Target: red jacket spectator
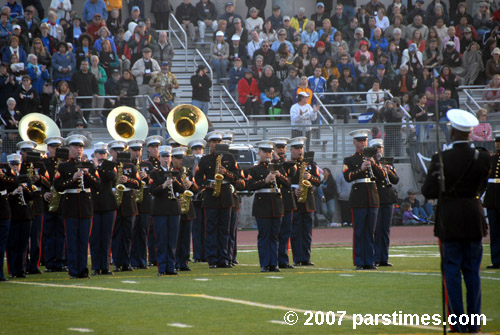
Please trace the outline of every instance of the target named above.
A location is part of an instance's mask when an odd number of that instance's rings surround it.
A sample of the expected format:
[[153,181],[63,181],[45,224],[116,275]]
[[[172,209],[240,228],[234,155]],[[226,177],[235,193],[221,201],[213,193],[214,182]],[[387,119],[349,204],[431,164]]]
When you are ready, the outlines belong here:
[[252,76],[250,84],[246,78],[242,78],[238,83],[237,87],[238,93],[238,102],[243,105],[246,103],[249,96],[252,96],[257,99],[258,102],[260,102],[260,90],[259,92],[257,81]]

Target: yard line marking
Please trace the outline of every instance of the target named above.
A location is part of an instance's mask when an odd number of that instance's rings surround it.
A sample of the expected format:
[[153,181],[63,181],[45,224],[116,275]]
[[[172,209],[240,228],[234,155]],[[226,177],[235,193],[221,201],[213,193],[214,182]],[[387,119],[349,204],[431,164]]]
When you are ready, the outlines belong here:
[[191,328],[194,326],[181,323],[170,323],[166,325],[168,325],[168,326],[180,328]]
[[209,281],[212,279],[204,278],[196,278],[193,280],[200,281]]
[[78,332],[84,333],[88,333],[95,332],[91,329],[85,328],[68,328],[68,330]]
[[[274,310],[289,311],[294,311],[300,313],[305,313],[310,311],[314,313],[318,311],[277,305],[255,302],[241,299],[237,299],[225,297],[214,296],[203,294],[174,293],[170,292],[140,291],[142,290],[123,289],[100,287],[68,285],[21,281],[9,281],[8,284],[19,284],[45,287],[60,288],[68,288],[85,289],[89,290],[126,293],[146,295],[168,296],[187,297],[232,303],[248,306]],[[430,326],[416,325],[400,325],[406,327],[430,330],[435,330],[440,331],[442,328]],[[352,320],[354,316],[345,314],[344,319]]]
[[274,279],[283,279],[283,277],[279,276],[268,276],[265,278]]
[[339,274],[339,276],[348,277],[352,277],[355,275],[351,274]]
[[120,282],[123,282],[121,283],[133,284],[138,283],[136,281],[128,280],[124,280]]
[[275,324],[285,325],[289,325],[285,322],[280,320],[269,320],[268,322]]

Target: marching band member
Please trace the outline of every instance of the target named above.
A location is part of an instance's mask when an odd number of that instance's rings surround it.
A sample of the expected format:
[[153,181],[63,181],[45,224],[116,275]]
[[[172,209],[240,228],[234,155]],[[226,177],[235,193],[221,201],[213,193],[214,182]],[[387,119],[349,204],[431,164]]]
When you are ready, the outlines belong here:
[[487,269],[500,269],[500,131],[494,131],[496,152],[490,158],[491,169],[486,190],[484,197],[483,205],[487,210],[488,221],[490,229],[490,251],[492,264],[487,266]]
[[99,189],[92,189],[93,205],[94,214],[90,239],[90,245],[92,269],[92,275],[113,275],[112,271],[110,271],[110,256],[113,226],[116,219],[116,212],[118,207],[113,190],[115,186],[117,173],[116,164],[108,160],[107,144],[103,142],[99,142],[94,145],[94,165],[101,179],[101,184]]
[[156,238],[156,253],[159,276],[168,275],[179,275],[175,268],[175,256],[181,211],[179,202],[174,193],[184,193],[184,186],[173,174],[170,167],[171,161],[171,146],[160,146],[159,151],[161,164],[160,168],[152,172],[151,177],[150,191],[152,197],[151,214],[154,225],[154,231]]
[[[183,197],[183,194],[179,194],[179,199],[185,199],[181,201],[181,215],[177,241],[176,256],[175,254],[176,263],[175,268],[180,271],[191,271],[191,269],[188,265],[190,250],[191,230],[192,222],[195,217],[195,210],[190,197]],[[172,149],[171,156],[173,170],[178,171],[180,175],[179,179],[183,185],[185,189],[190,191],[193,195],[198,192],[198,186],[193,181],[193,176],[191,171],[187,168],[183,166],[183,158],[186,153],[187,149],[186,147],[177,147]],[[182,208],[183,204],[189,210],[185,213],[182,213]]]
[[99,177],[93,167],[85,168],[85,162],[81,162],[86,138],[82,135],[72,135],[65,140],[69,146],[69,161],[59,164],[55,177],[54,184],[56,191],[65,193],[61,199],[62,215],[64,219],[65,227],[67,238],[67,249],[68,267],[70,278],[88,278],[88,258],[87,254],[93,213],[93,206],[91,188],[98,188],[100,183]]
[[16,178],[16,187],[13,191],[9,193],[9,203],[12,216],[6,251],[7,253],[7,260],[11,278],[26,278],[26,262],[30,231],[31,222],[33,218],[33,211],[30,203],[33,199],[33,193],[32,184],[29,176],[20,174],[22,159],[21,155],[16,154],[12,154],[6,157],[10,167]]
[[[201,262],[206,262],[206,254],[205,241],[206,231],[204,211],[202,209],[202,198],[203,192],[196,193],[192,202],[195,212],[195,218],[192,225],[193,260],[194,263]],[[204,150],[207,142],[203,139],[196,139],[188,142],[188,147],[191,148],[191,153],[195,158],[195,164],[192,171],[196,171],[199,161],[204,154]]]
[[353,182],[349,200],[352,210],[354,235],[353,248],[354,264],[357,270],[376,270],[374,255],[374,231],[377,218],[377,213],[379,206],[379,197],[375,180],[383,178],[383,173],[379,165],[377,165],[373,157],[367,158],[362,150],[367,147],[369,130],[365,129],[351,131],[349,135],[353,137],[353,143],[357,151],[351,156],[344,158],[343,167],[343,171],[344,179],[348,182]]
[[43,197],[45,201],[45,206],[43,220],[43,241],[42,245],[44,249],[46,272],[63,272],[66,260],[65,249],[65,237],[64,222],[61,213],[61,206],[57,205],[57,209],[53,211],[50,210],[58,200],[53,198],[53,187],[57,166],[61,163],[61,159],[56,157],[56,152],[58,148],[62,148],[64,138],[57,136],[46,138],[44,142],[47,146],[48,157],[41,160],[45,166],[50,179],[50,187],[43,187]]
[[[288,252],[292,225],[293,211],[297,209],[292,189],[289,185],[282,185],[281,192],[283,197],[284,209],[284,214],[282,218],[279,233],[278,261],[280,269],[290,269],[294,267],[289,262]],[[272,163],[283,163],[287,161],[286,157],[287,145],[290,139],[283,137],[278,137],[276,138],[271,138],[270,141],[275,142]],[[294,176],[296,172],[296,168],[295,165],[290,164],[283,167],[287,176]]]
[[33,187],[33,201],[32,205],[33,217],[30,230],[29,257],[29,261],[27,267],[27,274],[41,274],[41,271],[38,269],[41,257],[41,242],[44,207],[44,201],[42,193],[42,187],[46,188],[50,187],[49,176],[44,165],[39,159],[35,162],[28,162],[27,158],[28,152],[33,152],[37,144],[32,141],[22,141],[17,144],[17,148],[21,150],[22,161],[20,174],[28,174],[31,180]]
[[[319,186],[320,180],[315,162],[304,162],[304,145],[308,138],[302,137],[291,138],[289,145],[291,146],[291,157],[296,163],[296,172],[292,179],[292,188],[295,188],[294,192],[297,208],[293,213],[291,236],[291,242],[294,261],[294,265],[313,266],[310,260],[312,239],[313,216],[315,209],[315,201],[312,186]],[[299,201],[299,197],[305,197],[302,193],[301,189],[307,190],[307,195],[306,202],[302,203]],[[299,185],[301,180],[305,180],[310,182],[311,186],[306,188]]]
[[[138,212],[136,200],[136,191],[139,187],[139,176],[135,167],[131,162],[130,157],[130,153],[124,151],[127,144],[123,141],[116,140],[109,143],[110,153],[113,157],[113,162],[117,163],[117,178],[115,192],[118,208],[112,238],[112,249],[113,263],[115,267],[115,271],[133,271],[130,263],[132,236],[133,228],[136,216]],[[117,156],[124,154],[123,161]],[[117,190],[119,187],[123,187],[122,191]]]
[[131,260],[131,264],[133,268],[143,269],[147,269],[147,238],[150,221],[150,212],[151,202],[149,190],[149,175],[154,168],[150,162],[142,160],[142,150],[145,142],[141,140],[133,140],[128,142],[129,151],[131,152],[132,163],[138,170],[139,177],[143,185],[138,192],[142,192],[142,199],[137,198],[138,213],[134,225],[132,237]]
[[380,206],[378,213],[375,230],[374,240],[375,244],[375,264],[378,266],[392,266],[392,264],[388,262],[390,238],[390,229],[392,220],[394,203],[397,203],[397,196],[392,186],[399,182],[399,178],[393,165],[385,164],[381,161],[384,151],[383,139],[373,139],[369,141],[369,146],[377,148],[377,155],[375,158],[376,163],[382,170],[384,177],[376,180],[376,183],[379,196]]
[[3,267],[4,261],[4,257],[7,245],[9,235],[9,231],[11,219],[11,212],[9,202],[8,194],[12,192],[16,187],[16,183],[15,176],[11,169],[8,165],[3,165],[5,166],[0,167],[0,282],[8,280],[4,276]]
[[[154,169],[159,169],[161,164],[159,158],[159,146],[163,144],[163,137],[156,135],[146,137],[145,141],[145,145],[147,149],[148,155],[148,160],[152,165]],[[152,266],[156,266],[155,241],[153,221],[151,219],[148,230],[148,257],[149,255],[148,263]]]
[[[237,179],[238,171],[237,163],[232,155],[227,153],[219,154],[216,153],[216,145],[221,143],[223,135],[221,131],[214,131],[207,134],[207,138],[210,149],[210,154],[201,158],[195,176],[196,184],[204,188],[202,208],[205,208],[206,222],[206,240],[207,258],[210,268],[231,268],[230,257],[228,253],[229,233],[229,226],[231,210],[234,204],[230,184]],[[216,174],[221,175],[223,179],[215,182]]]
[[259,260],[261,268],[261,272],[279,272],[278,261],[278,239],[281,222],[284,212],[283,197],[279,187],[290,185],[289,180],[286,176],[283,169],[273,170],[270,163],[271,161],[274,142],[268,141],[260,141],[256,145],[259,149],[258,153],[260,160],[259,164],[253,167],[248,170],[248,190],[255,191],[252,214],[256,218],[258,229],[258,244]]

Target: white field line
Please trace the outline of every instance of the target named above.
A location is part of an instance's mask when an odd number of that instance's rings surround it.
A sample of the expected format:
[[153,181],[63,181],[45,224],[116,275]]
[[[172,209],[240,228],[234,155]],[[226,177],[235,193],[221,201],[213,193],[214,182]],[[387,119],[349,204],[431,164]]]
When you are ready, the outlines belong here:
[[95,332],[91,329],[85,328],[68,328],[69,331],[71,331],[84,333],[88,333]]
[[[219,301],[248,306],[274,310],[289,311],[294,311],[300,313],[310,312],[315,313],[318,311],[312,310],[308,310],[283,306],[278,305],[274,305],[244,300],[225,297],[212,296],[204,294],[193,294],[179,293],[165,292],[145,291],[126,289],[99,287],[85,286],[67,285],[32,282],[9,281],[10,284],[17,284],[38,286],[42,287],[63,288],[71,288],[101,291],[125,293],[145,295],[168,296],[188,297],[204,299],[208,300]],[[400,325],[403,326],[413,328],[440,331],[443,328],[429,326],[417,325]],[[344,318],[348,320],[353,320],[353,315],[345,315]]]
[[193,326],[181,323],[170,323],[166,325],[168,325],[168,326],[180,328],[192,328]]

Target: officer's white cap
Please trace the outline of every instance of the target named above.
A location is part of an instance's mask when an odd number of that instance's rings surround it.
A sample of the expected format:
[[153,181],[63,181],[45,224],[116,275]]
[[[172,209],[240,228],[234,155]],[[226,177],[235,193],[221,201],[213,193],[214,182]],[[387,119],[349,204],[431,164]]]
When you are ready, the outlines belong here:
[[234,137],[235,132],[231,130],[225,130],[224,132],[223,139],[228,139],[232,140]]
[[182,155],[182,156],[186,154],[188,148],[180,146],[182,147],[177,147],[172,149],[171,154],[173,156],[178,156]]
[[223,139],[221,143],[224,144],[230,145],[232,144],[232,140],[230,139]]
[[116,140],[108,143],[108,147],[111,149],[125,149],[127,145],[126,142],[120,140]]
[[296,138],[292,138],[288,144],[291,146],[304,146],[305,142],[308,139],[305,137],[294,137]]
[[463,132],[470,132],[475,127],[479,124],[477,117],[471,113],[467,111],[458,109],[450,109],[446,114],[448,119],[450,120],[451,126],[453,128]]
[[370,130],[368,129],[357,129],[359,130],[354,130],[350,132],[349,131],[349,135],[355,139],[362,138],[368,138],[369,134],[370,134]]
[[290,140],[289,138],[283,137],[273,137],[275,138],[270,138],[269,140],[274,142],[276,146],[277,145],[284,145],[286,146]]
[[224,133],[220,131],[213,131],[209,133],[206,136],[207,141],[214,140],[221,140],[223,139]]
[[7,156],[7,161],[10,163],[20,163],[21,161],[21,155],[17,154],[13,153],[15,154],[11,154]]
[[67,137],[66,140],[66,144],[69,145],[85,146],[85,141],[86,143],[87,139],[84,135],[76,134],[77,135],[72,135]]
[[162,156],[166,156],[171,155],[172,149],[172,147],[171,146],[161,145],[163,146],[159,146],[159,155]]
[[101,153],[107,153],[107,149],[108,145],[106,143],[102,142],[99,142],[94,144],[94,152]]
[[383,140],[381,139],[373,139],[369,141],[368,145],[371,147],[384,147]]
[[206,141],[203,139],[194,139],[196,140],[192,140],[188,143],[188,147],[191,148],[198,146],[200,146],[204,148],[206,145]]
[[275,142],[268,140],[264,140],[256,143],[256,144],[254,145],[260,149],[268,149],[272,150],[274,148]]
[[167,141],[170,146],[174,146],[181,145],[172,138],[169,138]]
[[146,138],[145,141],[146,146],[155,145],[160,145],[163,143],[163,139],[162,137],[157,135],[153,135]]
[[29,140],[25,141],[22,141],[17,143],[17,148],[18,150],[27,149],[34,149],[37,145],[37,143],[33,141]]
[[52,137],[47,137],[44,141],[45,144],[50,145],[62,145],[65,139],[59,136],[50,136]]
[[144,144],[144,141],[139,139],[134,139],[136,140],[131,140],[127,142],[127,144],[129,148],[142,148]]

